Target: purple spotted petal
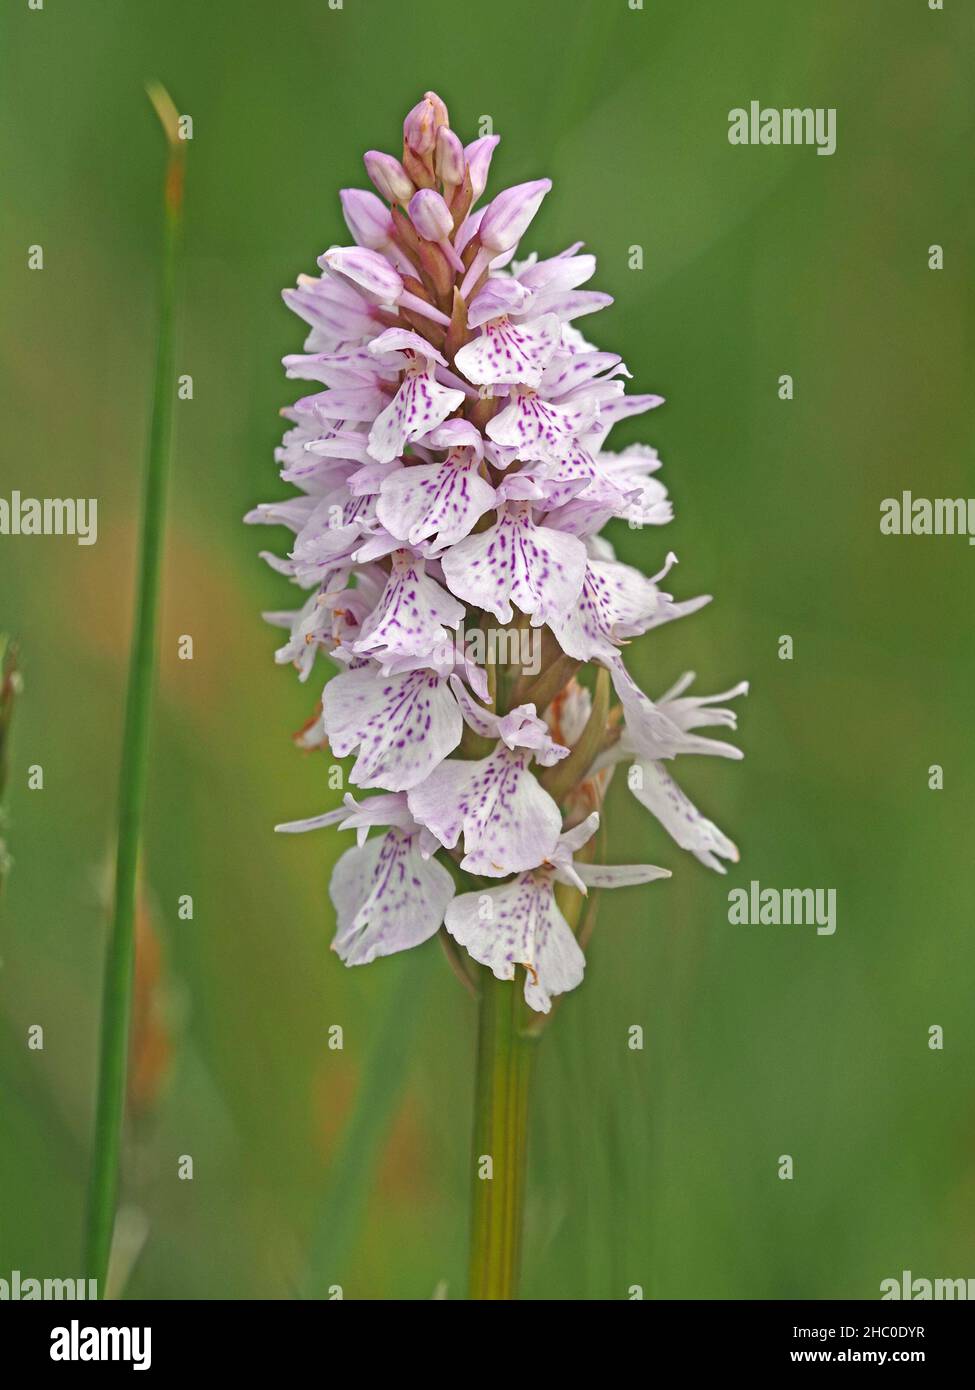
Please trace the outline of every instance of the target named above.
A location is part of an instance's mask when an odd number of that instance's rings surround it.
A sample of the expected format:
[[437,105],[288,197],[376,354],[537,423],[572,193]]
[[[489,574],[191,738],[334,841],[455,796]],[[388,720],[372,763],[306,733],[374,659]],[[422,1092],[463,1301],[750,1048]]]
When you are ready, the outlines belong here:
[[463,834],[465,854],[460,866],[472,873],[494,878],[541,864],[554,853],[561,830],[561,818],[557,805],[528,769],[529,755],[526,750],[512,751],[501,744],[489,757],[478,761],[447,760],[426,781],[410,790],[409,807],[416,820],[429,828],[446,847],[452,848]]
[[308,584],[319,583],[326,573],[349,558],[371,526],[375,513],[375,500],[365,497],[347,499],[340,507],[339,502],[328,498],[298,535],[292,554],[296,575],[300,582]]
[[580,595],[586,566],[585,546],[576,538],[534,523],[530,503],[506,503],[492,529],[468,537],[440,558],[445,578],[452,592],[470,604],[490,611],[503,623],[511,622],[514,602],[522,612],[533,615],[536,626],[567,613]]
[[393,400],[377,417],[369,433],[368,448],[373,457],[380,462],[388,462],[400,455],[408,442],[418,439],[442,422],[465,401],[464,392],[446,387],[435,380],[431,369],[424,367],[417,370],[407,370],[403,383]]
[[653,881],[673,876],[670,870],[651,865],[598,865],[582,863],[575,866],[577,873],[587,887],[602,889],[641,885]]
[[559,399],[584,387],[596,377],[604,373],[611,375],[618,373],[628,374],[618,354],[594,351],[583,353],[571,353],[563,349],[556,353],[547,367],[542,379],[541,390],[546,399]]
[[373,657],[382,664],[403,657],[422,657],[430,654],[450,640],[446,629],[458,630],[465,613],[464,607],[424,572],[424,562],[407,550],[393,552],[390,576],[379,603],[363,624],[360,638],[352,645],[355,652]]
[[564,407],[548,403],[533,390],[516,390],[510,404],[487,424],[486,431],[490,439],[502,446],[517,449],[519,456],[526,459],[545,458],[557,462],[564,446],[574,441],[579,434],[594,418],[595,408],[586,403]]
[[499,979],[513,979],[516,965],[526,969],[525,999],[535,1011],[549,1012],[552,996],[574,989],[583,979],[586,958],[555,901],[551,872],[525,873],[501,887],[461,895],[453,899],[446,911],[445,923],[450,934]]
[[414,835],[395,828],[384,835],[367,840],[363,846],[348,849],[335,864],[329,891],[338,916],[333,948],[347,965],[359,965],[423,943],[438,931],[455,889],[449,872],[435,860],[422,858]]
[[463,719],[446,681],[431,671],[419,670],[383,678],[376,667],[371,666],[335,676],[324,688],[323,717],[325,732],[333,752],[340,758],[358,749],[358,756],[349,778],[353,786],[378,787],[393,791],[408,790],[422,781],[456,748],[462,735]]
[[480,334],[458,352],[455,360],[457,368],[472,382],[479,385],[498,384],[520,384],[537,387],[544,371],[559,343],[561,334],[560,320],[554,315],[549,315],[521,325],[514,324],[506,316],[488,322]]
[[377,517],[391,533],[412,545],[434,538],[438,548],[452,546],[468,535],[484,513],[496,503],[496,490],[478,474],[479,465],[468,449],[450,454],[442,463],[412,466],[398,471],[383,482],[377,504]]
[[709,820],[702,815],[658,761],[639,761],[631,770],[627,783],[637,800],[651,812],[679,846],[690,851],[702,864],[722,874],[726,872],[721,858],[737,863],[740,856],[736,846]]
[[589,559],[579,600],[564,616],[549,621],[563,651],[581,661],[613,658],[620,643],[643,630],[643,625],[656,611],[659,595],[653,581],[632,567],[618,562]]
[[623,515],[630,502],[638,500],[641,491],[635,487],[627,493],[621,490],[613,479],[603,468],[599,457],[577,442],[569,442],[560,447],[558,460],[553,462],[545,474],[544,486],[546,510],[552,510],[578,497],[591,504],[605,507],[615,516]]

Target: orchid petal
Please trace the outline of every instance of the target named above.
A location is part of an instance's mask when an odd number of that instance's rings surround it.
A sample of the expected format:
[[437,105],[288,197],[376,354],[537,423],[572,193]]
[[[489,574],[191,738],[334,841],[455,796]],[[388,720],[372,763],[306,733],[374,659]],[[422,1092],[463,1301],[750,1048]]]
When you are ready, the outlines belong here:
[[376,418],[369,433],[368,448],[373,457],[381,462],[389,461],[401,455],[407,443],[420,438],[442,422],[465,401],[464,392],[441,386],[429,370],[408,371],[395,397]]
[[461,714],[445,680],[431,670],[418,670],[382,678],[372,666],[334,676],[323,692],[324,728],[333,752],[341,758],[358,748],[358,756],[349,778],[354,786],[379,787],[394,791],[407,790],[423,781],[459,744],[463,726]]
[[549,1012],[552,996],[571,990],[583,981],[585,957],[555,900],[549,873],[527,873],[500,887],[456,896],[446,910],[445,921],[448,932],[499,979],[512,979],[519,964],[526,969],[525,999],[535,1011]]
[[383,836],[370,839],[363,846],[347,850],[336,863],[329,890],[337,913],[337,929],[332,947],[347,965],[358,965],[423,943],[438,931],[455,890],[449,872],[435,860],[422,858],[413,836],[395,828]]
[[424,657],[449,640],[446,629],[458,630],[465,613],[464,606],[424,572],[424,563],[408,551],[398,550],[393,555],[390,577],[379,603],[363,624],[360,639],[353,644],[353,651],[371,656],[381,663],[397,657]]
[[472,535],[444,554],[441,562],[448,587],[462,600],[492,612],[502,622],[509,623],[513,615],[512,603],[533,617],[535,626],[567,613],[581,592],[586,562],[585,548],[577,538],[534,524],[529,503],[506,503],[494,528]]
[[386,478],[382,484],[377,505],[377,517],[390,532],[412,545],[435,537],[438,548],[455,545],[469,534],[481,516],[496,504],[496,490],[479,475],[476,460],[450,456],[440,464],[416,465],[400,470]]
[[670,878],[672,875],[670,870],[650,865],[599,865],[580,863],[575,866],[577,873],[587,887],[602,889],[639,885],[663,878]]
[[453,848],[463,834],[465,854],[460,866],[469,872],[489,877],[499,877],[544,863],[554,853],[561,828],[561,817],[556,804],[528,769],[529,756],[526,750],[512,751],[501,744],[489,757],[476,761],[447,760],[422,783],[409,791],[409,807],[416,820],[430,829],[447,848]]
[[635,766],[639,771],[639,777],[631,775],[627,782],[636,799],[650,811],[680,847],[690,851],[702,864],[722,874],[726,871],[719,858],[738,863],[739,855],[736,846],[710,821],[701,814],[668,773],[656,761],[640,761]]
[[506,316],[491,320],[484,327],[480,335],[460,349],[455,358],[457,368],[472,382],[478,385],[519,384],[533,387],[539,385],[543,373],[559,343],[561,330],[558,318],[553,314],[519,325],[511,322]]

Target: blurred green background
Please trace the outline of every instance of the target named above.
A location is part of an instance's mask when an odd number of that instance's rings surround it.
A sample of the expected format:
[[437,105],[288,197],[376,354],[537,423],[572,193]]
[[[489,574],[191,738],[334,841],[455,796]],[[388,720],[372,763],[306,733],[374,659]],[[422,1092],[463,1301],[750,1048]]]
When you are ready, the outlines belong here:
[[[565,1002],[543,1042],[533,1103],[524,1288],[526,1297],[623,1298],[634,1283],[655,1298],[876,1298],[887,1275],[975,1276],[973,1045],[973,552],[962,538],[880,536],[879,501],[906,488],[926,497],[970,495],[971,6],[922,0],[646,0],[532,1],[380,0],[244,2],[4,0],[2,20],[2,494],[99,497],[99,543],[0,537],[0,628],[20,637],[25,689],[15,719],[8,839],[16,862],[0,911],[0,1274],[80,1275],[80,1240],[138,499],[154,338],[163,142],[143,88],[155,76],[192,118],[178,358],[195,398],[178,404],[142,920],[138,1082],[124,1177],[134,1297],[288,1296],[341,1284],[347,1297],[463,1297],[474,1016],[434,941],[414,955],[347,972],[327,949],[333,927],[325,886],[339,836],[274,837],[273,824],[332,805],[324,760],[290,745],[319,693],[271,661],[279,637],[259,613],[290,605],[290,587],[256,557],[286,537],[242,526],[248,507],[284,493],[271,458],[290,391],[278,363],[304,336],[278,296],[332,242],[346,240],[337,189],[362,184],[361,150],[398,149],[401,118],[427,87],[437,88],[466,139],[486,113],[502,136],[490,188],[549,174],[556,183],[529,237],[547,255],[585,238],[616,305],[581,326],[669,403],[613,437],[657,444],[678,516],[671,528],[615,535],[621,556],[652,572],[674,547],[676,594],[714,593],[714,605],[634,647],[631,664],[653,694],[693,668],[705,693],[749,676],[753,692],[740,706],[745,763],[682,759],[679,780],[742,849],[742,863],[722,880],[681,852],[618,785],[610,802],[611,858],[666,864],[674,879],[604,900],[585,985]],[[769,106],[837,107],[838,151],[729,146],[727,112],[754,98]],[[836,888],[838,931],[729,925],[727,891],[754,878],[765,886]],[[44,271],[27,271],[27,247],[43,244]],[[778,400],[780,374],[795,376],[795,400]],[[945,269],[927,269],[930,244],[945,246]],[[194,1156],[194,1181],[177,1180],[180,1154]],[[40,763],[45,789],[27,790],[27,766]],[[182,633],[194,636],[194,661],[176,659]],[[794,1156],[795,1180],[778,1180],[780,1154]],[[24,1042],[34,1023],[46,1028],[42,1053]],[[778,660],[779,635],[794,637],[794,661]],[[353,1149],[337,1162],[362,1095]],[[644,1051],[627,1049],[631,1025],[645,1029]],[[944,765],[944,790],[927,789],[933,763]],[[644,247],[644,270],[628,269],[630,246]],[[193,921],[176,916],[184,893],[194,897]]]

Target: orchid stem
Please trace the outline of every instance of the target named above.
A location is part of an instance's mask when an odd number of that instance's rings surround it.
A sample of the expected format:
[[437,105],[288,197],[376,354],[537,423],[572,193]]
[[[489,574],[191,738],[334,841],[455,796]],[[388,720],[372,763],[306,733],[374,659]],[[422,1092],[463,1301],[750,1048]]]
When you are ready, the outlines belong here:
[[481,981],[474,1117],[470,1281],[470,1298],[478,1300],[511,1300],[517,1297],[523,1219],[529,1087],[535,1041],[524,1034],[521,980],[503,981],[483,969]]
[[183,142],[177,137],[175,108],[163,89],[153,86],[149,92],[168,138],[160,315],[151,417],[144,479],[136,606],[130,657],[120,772],[114,906],[104,970],[95,1129],[89,1182],[85,1260],[87,1277],[96,1281],[99,1297],[105,1294],[118,1194],[134,959],[134,926],[137,877],[148,768],[149,725],[156,660],[156,634],[175,385],[173,339],[177,254],[182,217]]

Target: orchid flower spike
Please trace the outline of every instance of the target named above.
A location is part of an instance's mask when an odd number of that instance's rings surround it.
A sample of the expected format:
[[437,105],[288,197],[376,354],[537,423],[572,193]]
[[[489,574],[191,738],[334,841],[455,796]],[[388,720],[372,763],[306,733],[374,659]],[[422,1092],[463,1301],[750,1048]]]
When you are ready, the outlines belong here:
[[264,557],[302,592],[295,605],[265,615],[286,634],[276,656],[307,682],[328,665],[298,744],[352,759],[344,806],[277,827],[286,833],[332,827],[355,837],[332,872],[336,954],[350,966],[420,945],[436,934],[501,979],[518,979],[529,1008],[540,1013],[584,979],[586,941],[565,905],[570,898],[581,911],[593,890],[639,885],[670,876],[664,867],[612,865],[612,840],[597,834],[613,774],[623,764],[629,791],[661,826],[663,847],[677,846],[717,873],[739,857],[735,845],[682,791],[674,769],[681,756],[740,757],[727,738],[744,682],[719,695],[692,695],[690,674],[653,700],[636,683],[630,643],[707,605],[707,594],[676,599],[670,591],[676,557],[661,547],[650,575],[618,560],[602,529],[615,518],[638,530],[665,525],[673,515],[654,449],[638,443],[615,453],[606,443],[614,424],[659,407],[659,395],[627,393],[628,369],[617,354],[595,348],[575,325],[611,301],[588,287],[597,265],[578,241],[540,260],[521,244],[552,184],[542,177],[501,190],[481,206],[499,139],[491,134],[463,144],[439,95],[427,91],[404,119],[402,158],[370,149],[363,158],[374,191],[343,189],[340,203],[354,245],[329,247],[284,298],[306,325],[303,351],[285,357],[286,374],[315,385],[283,412],[288,425],[275,459],[292,495],[248,512],[247,521],[286,528],[285,554]]

